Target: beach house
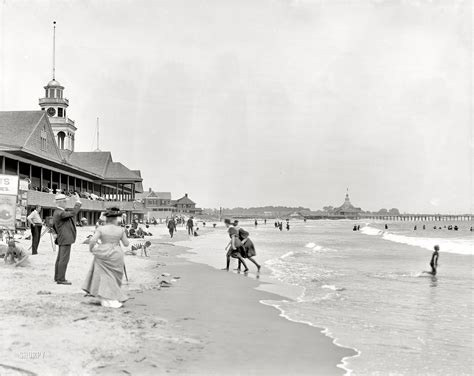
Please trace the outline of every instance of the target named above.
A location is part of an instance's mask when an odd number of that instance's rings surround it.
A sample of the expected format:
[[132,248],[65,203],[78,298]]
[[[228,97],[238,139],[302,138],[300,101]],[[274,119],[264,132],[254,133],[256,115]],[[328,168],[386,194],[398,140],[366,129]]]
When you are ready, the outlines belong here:
[[172,205],[171,192],[156,192],[149,188],[149,190],[145,192],[136,195],[136,199],[141,201],[143,205],[143,210],[142,214],[148,221],[154,218],[158,220],[164,219],[171,216],[176,210],[175,206]]
[[189,198],[187,192],[184,196],[179,199],[174,201],[173,204],[174,205],[176,209],[176,213],[182,214],[193,215],[198,215],[202,214],[202,209],[198,208],[196,208],[196,203]]

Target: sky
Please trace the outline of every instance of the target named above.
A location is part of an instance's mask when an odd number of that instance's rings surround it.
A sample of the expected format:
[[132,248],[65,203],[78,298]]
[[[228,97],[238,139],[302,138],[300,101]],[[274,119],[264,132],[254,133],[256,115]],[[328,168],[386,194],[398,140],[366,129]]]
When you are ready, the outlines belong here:
[[96,118],[100,118],[100,150],[112,152],[113,159],[142,172],[145,188],[171,192],[176,199],[187,193],[201,207],[243,207],[273,205],[303,206],[316,210],[328,205],[341,206],[348,187],[353,204],[367,210],[398,208],[403,213],[466,213],[473,210],[472,45],[472,5],[471,1],[419,0],[223,0],[97,1],[0,0],[0,110],[37,110],[45,86],[52,76],[52,22],[57,21],[56,54],[56,78],[65,88],[65,95],[70,101],[68,116],[77,122],[76,151],[95,150]]

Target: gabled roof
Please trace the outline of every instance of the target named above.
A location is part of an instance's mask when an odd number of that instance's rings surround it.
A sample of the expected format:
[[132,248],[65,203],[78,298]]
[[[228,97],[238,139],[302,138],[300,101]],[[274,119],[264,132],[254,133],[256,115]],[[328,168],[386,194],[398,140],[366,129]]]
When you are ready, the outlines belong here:
[[108,165],[107,170],[104,177],[105,180],[123,180],[140,181],[143,179],[119,162],[110,162]]
[[[142,181],[135,183],[135,192],[141,193],[142,191],[143,193],[143,185]],[[142,177],[141,172],[140,170],[131,170],[141,178]]]
[[[130,170],[122,164],[118,162],[113,162],[112,157],[110,152],[73,152],[62,150],[58,148],[55,136],[47,115],[44,111],[0,111],[0,150],[25,152],[63,165],[89,175],[94,175],[105,180],[122,181],[135,183],[135,187],[138,192],[143,192],[141,173],[139,170]],[[46,138],[46,145],[43,144],[44,135]]]
[[171,200],[171,192],[158,192],[152,191],[144,198],[155,198],[167,200]]
[[167,200],[171,200],[171,192],[161,192],[149,191],[145,193],[144,193],[142,197],[143,199],[148,198],[153,198]]
[[100,176],[105,176],[108,166],[112,161],[112,157],[110,152],[74,152],[69,155],[67,160],[69,164],[79,167],[85,170],[90,171]]
[[156,194],[158,198],[167,200],[171,200],[171,192],[156,192]]
[[41,111],[0,111],[0,132],[1,136],[0,143],[6,145],[19,147],[23,147],[33,130],[38,124],[45,113]]
[[187,195],[186,195],[181,198],[177,200],[176,199],[176,204],[195,204],[195,202],[193,202],[193,201],[189,199]]
[[[53,161],[61,163],[63,158],[57,146],[54,134],[47,116],[44,111],[0,111],[0,148],[8,150],[20,150],[28,152]],[[46,149],[42,149],[42,136],[43,132],[46,136]]]

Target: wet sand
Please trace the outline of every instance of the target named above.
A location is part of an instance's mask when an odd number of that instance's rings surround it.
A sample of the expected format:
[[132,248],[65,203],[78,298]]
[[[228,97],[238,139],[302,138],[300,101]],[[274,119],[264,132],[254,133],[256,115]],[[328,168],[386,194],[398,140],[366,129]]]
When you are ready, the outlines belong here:
[[[172,243],[162,225],[150,230],[162,234],[164,238],[152,240],[151,257],[125,256],[130,284],[124,286],[132,298],[122,309],[105,309],[94,304],[94,299],[84,298],[80,288],[91,261],[86,245],[77,245],[71,259],[67,278],[73,281],[73,286],[59,286],[52,283],[50,275],[54,267],[54,255],[45,249],[38,259],[32,258],[33,267],[18,269],[6,268],[0,286],[0,312],[4,321],[0,336],[1,374],[7,373],[3,365],[16,367],[43,375],[113,375],[117,374],[148,375],[164,374],[227,375],[247,374],[254,375],[319,375],[344,374],[343,370],[337,367],[343,357],[354,355],[352,350],[337,347],[316,328],[288,321],[280,316],[276,309],[259,303],[260,300],[281,300],[279,296],[254,289],[261,283],[253,277],[217,270],[209,266],[193,263],[178,256],[187,250]],[[184,229],[180,228],[174,241],[187,239]],[[169,287],[160,286],[163,280],[169,282]],[[9,285],[16,286],[14,290],[9,290]]]

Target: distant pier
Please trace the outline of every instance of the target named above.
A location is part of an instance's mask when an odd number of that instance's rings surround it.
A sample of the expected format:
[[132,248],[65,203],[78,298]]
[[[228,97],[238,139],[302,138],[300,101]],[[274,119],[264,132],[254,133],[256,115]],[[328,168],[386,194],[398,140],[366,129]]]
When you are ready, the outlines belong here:
[[429,214],[415,214],[389,215],[367,214],[361,214],[358,219],[371,219],[376,220],[399,221],[473,221],[474,216],[470,214],[458,215],[451,215],[435,214],[437,215]]
[[421,222],[442,221],[474,221],[474,215],[469,214],[457,215],[429,214],[409,214],[389,215],[360,213],[356,215],[333,215],[329,214],[325,215],[323,214],[301,214],[302,217],[309,220],[322,220],[326,219],[335,220],[343,219],[360,220],[370,219],[371,220],[394,221],[417,221]]
[[229,218],[244,220],[251,220],[255,219],[259,220],[275,218],[303,219],[310,220],[338,220],[343,219],[360,220],[364,220],[368,219],[372,220],[391,221],[415,221],[424,222],[441,221],[445,222],[454,221],[474,221],[474,215],[470,214],[455,215],[435,214],[400,214],[396,215],[386,214],[373,214],[363,213],[348,215],[333,214],[313,213],[300,213],[296,216],[289,213],[280,213],[272,215],[263,215],[259,214],[249,215],[241,215],[237,214],[233,215],[229,214]]

